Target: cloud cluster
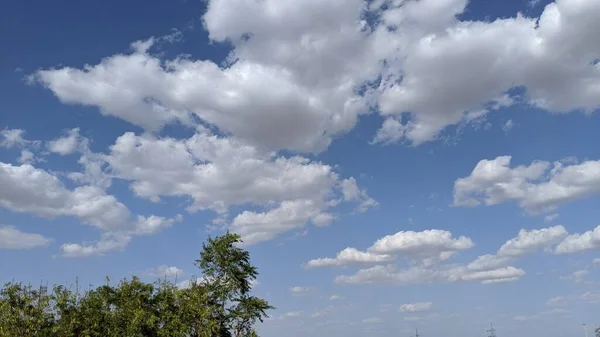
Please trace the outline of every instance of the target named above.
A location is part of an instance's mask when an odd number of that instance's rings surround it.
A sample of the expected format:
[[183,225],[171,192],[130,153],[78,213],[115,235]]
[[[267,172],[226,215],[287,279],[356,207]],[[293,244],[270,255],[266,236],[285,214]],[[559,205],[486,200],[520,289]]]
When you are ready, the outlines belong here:
[[245,210],[235,216],[229,225],[231,230],[242,235],[245,244],[252,244],[271,239],[283,232],[302,227],[309,221],[317,226],[328,226],[336,217],[327,210],[343,201],[356,203],[363,211],[378,204],[364,190],[359,189],[354,178],[341,179],[331,166],[299,156],[287,157],[270,152],[266,153],[233,137],[219,137],[205,130],[200,130],[190,138],[183,139],[126,133],[117,139],[105,159],[116,177],[131,182],[131,188],[137,196],[157,201],[163,196],[185,196],[193,199],[188,211],[211,210],[226,218],[231,205],[252,205],[265,207],[263,211]]
[[[69,243],[61,246],[64,256],[88,256],[123,250],[133,235],[153,234],[182,220],[181,216],[170,218],[154,216],[133,216],[126,206],[105,191],[115,178],[130,182],[132,191],[139,197],[158,203],[161,197],[182,196],[192,199],[187,211],[211,210],[217,213],[216,224],[221,224],[242,235],[246,245],[272,239],[281,233],[302,227],[309,222],[317,226],[327,226],[338,217],[329,210],[341,203],[353,203],[362,212],[378,203],[359,188],[354,178],[340,179],[332,167],[297,155],[287,157],[271,152],[264,152],[233,137],[220,137],[201,127],[192,137],[183,139],[126,133],[118,137],[107,153],[95,153],[90,150],[89,140],[79,134],[79,129],[66,130],[65,135],[45,143],[48,152],[38,153],[39,156],[60,155],[78,155],[81,171],[54,174],[28,164],[16,165],[0,162],[0,180],[3,186],[0,196],[0,205],[14,211],[31,213],[45,217],[72,216],[105,232],[100,241],[81,244]],[[4,146],[24,146],[34,143],[24,139],[22,130],[3,130]],[[229,208],[234,205],[246,208],[229,221]],[[70,189],[59,177],[64,176],[77,186]]]
[[435,139],[446,126],[467,121],[516,102],[515,98],[506,94],[511,88],[524,87],[525,95],[520,101],[557,113],[579,110],[590,113],[600,105],[600,64],[593,62],[600,56],[600,38],[594,32],[600,29],[600,4],[594,0],[559,0],[546,6],[540,17],[531,18],[521,15],[489,21],[460,21],[457,16],[466,10],[468,0],[426,1],[378,1],[367,3],[361,0],[301,1],[210,0],[203,16],[204,27],[213,41],[230,43],[233,47],[224,67],[210,60],[195,60],[186,56],[165,61],[149,53],[156,39],[133,43],[133,53],[114,55],[80,69],[69,67],[39,70],[31,78],[51,90],[64,103],[97,106],[102,114],[115,116],[153,131],[175,120],[193,126],[197,117],[221,130],[260,148],[315,152],[325,149],[334,137],[354,128],[359,116],[374,109],[387,118],[373,141],[387,143],[407,140],[415,145]]
[[544,161],[536,161],[530,164],[511,167],[511,156],[501,156],[491,160],[481,160],[475,167],[469,176],[457,179],[454,185],[454,206],[494,205],[508,201],[514,201],[530,213],[548,212],[553,210],[564,203],[589,196],[600,194],[600,161],[589,160],[581,163],[574,162],[574,159],[570,158],[552,163]]
[[[541,251],[556,254],[565,254],[600,248],[600,241],[596,237],[600,227],[582,234],[569,234],[562,225],[532,230],[521,229],[516,237],[508,240],[493,254],[481,255],[468,264],[452,264],[447,261],[459,251],[472,248],[474,245],[471,239],[464,237],[454,238],[448,231],[430,230],[419,232],[401,232],[379,239],[365,252],[350,248],[343,249],[335,258],[325,258],[313,259],[306,264],[306,268],[344,266],[353,266],[363,264],[376,264],[375,266],[358,270],[354,275],[338,275],[334,281],[339,284],[392,284],[401,285],[446,282],[466,282],[475,281],[485,284],[503,283],[516,281],[526,274],[524,270],[507,264],[521,256]],[[402,269],[391,263],[399,257],[408,257],[411,265]],[[580,271],[569,278],[580,282],[586,274]]]
[[[365,252],[360,251],[354,248],[347,248],[343,250],[334,258],[320,258],[311,260],[306,264],[306,268],[342,266],[350,266],[364,264],[379,264],[372,267],[358,270],[354,275],[343,275],[335,277],[335,282],[339,284],[395,284],[399,285],[440,282],[447,282],[478,281],[485,284],[513,281],[526,274],[523,270],[513,267],[504,267],[505,260],[496,262],[492,265],[489,261],[477,261],[467,266],[448,264],[448,260],[461,251],[471,249],[475,245],[470,238],[463,236],[456,238],[448,231],[432,229],[420,232],[408,231],[402,231],[395,234],[386,236],[378,240]],[[389,263],[400,258],[408,259],[411,265],[407,268],[398,270],[396,266]],[[517,243],[517,247],[523,247]]]
[[421,259],[426,262],[430,260],[445,260],[451,257],[454,253],[458,251],[472,248],[474,245],[470,238],[462,236],[455,238],[449,231],[433,229],[420,232],[408,231],[401,231],[393,235],[386,236],[378,240],[364,252],[352,247],[346,248],[337,254],[336,258],[321,258],[310,260],[306,265],[307,268],[340,266],[346,266],[356,264],[369,264],[391,261],[399,257],[406,257],[412,259]]

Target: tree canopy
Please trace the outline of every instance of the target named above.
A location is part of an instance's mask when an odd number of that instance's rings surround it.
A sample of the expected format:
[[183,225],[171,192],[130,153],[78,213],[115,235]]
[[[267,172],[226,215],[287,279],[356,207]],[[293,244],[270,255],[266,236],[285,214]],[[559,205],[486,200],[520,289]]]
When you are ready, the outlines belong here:
[[113,286],[107,280],[106,285],[83,291],[76,285],[72,287],[57,285],[51,288],[44,285],[38,287],[15,282],[7,283],[0,291],[0,337],[243,337],[256,336],[255,324],[267,317],[267,311],[274,308],[265,300],[251,295],[251,285],[258,275],[258,270],[251,264],[249,252],[239,248],[240,236],[226,232],[223,236],[208,239],[195,263],[202,272],[202,276],[191,281],[188,287],[182,288],[166,280],[159,280],[153,283],[144,283],[137,277],[122,280]]

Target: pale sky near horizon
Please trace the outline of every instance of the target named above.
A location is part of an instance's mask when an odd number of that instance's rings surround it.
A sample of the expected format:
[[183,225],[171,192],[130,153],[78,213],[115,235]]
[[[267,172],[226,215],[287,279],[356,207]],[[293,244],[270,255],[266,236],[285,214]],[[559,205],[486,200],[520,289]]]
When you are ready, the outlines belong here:
[[588,323],[590,337],[600,324],[600,22],[599,0],[327,0],[263,0],[40,2],[33,5],[11,0],[0,5],[0,72],[0,281],[101,284],[108,275],[113,281],[136,274],[148,281],[164,276],[183,286],[199,273],[193,264],[205,239],[228,230],[240,234],[260,272],[254,291],[277,307],[259,328],[260,336],[411,336],[417,327],[423,336],[484,336],[492,321],[498,336],[582,337],[582,323]]

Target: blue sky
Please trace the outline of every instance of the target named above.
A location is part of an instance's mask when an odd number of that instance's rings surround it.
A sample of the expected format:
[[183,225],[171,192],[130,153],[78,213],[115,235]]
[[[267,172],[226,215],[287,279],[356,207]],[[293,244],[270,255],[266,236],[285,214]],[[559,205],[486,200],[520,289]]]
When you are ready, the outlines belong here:
[[30,282],[100,284],[106,275],[114,280],[137,274],[150,281],[163,275],[181,283],[198,274],[193,264],[206,237],[228,229],[242,235],[261,273],[254,291],[278,307],[260,328],[261,336],[343,336],[409,334],[416,328],[425,335],[482,336],[492,320],[500,335],[581,336],[581,323],[598,326],[600,258],[600,164],[598,108],[600,104],[600,5],[595,0],[520,1],[446,0],[368,1],[352,0],[296,1],[211,0],[62,4],[42,2],[33,7],[14,1],[3,4],[0,61],[0,281],[20,280]]

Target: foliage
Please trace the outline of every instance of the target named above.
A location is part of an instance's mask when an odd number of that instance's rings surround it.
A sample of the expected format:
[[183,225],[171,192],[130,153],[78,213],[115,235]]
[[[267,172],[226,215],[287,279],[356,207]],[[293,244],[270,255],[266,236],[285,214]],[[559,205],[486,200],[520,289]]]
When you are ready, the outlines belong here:
[[255,324],[267,317],[266,311],[274,308],[266,301],[250,295],[251,285],[258,275],[256,268],[251,264],[249,253],[239,247],[240,239],[238,235],[228,233],[220,237],[209,238],[196,262],[204,277],[191,281],[189,287],[183,289],[163,279],[151,284],[142,282],[139,278],[126,279],[113,286],[108,284],[81,292],[77,284],[74,289],[60,285],[49,291],[47,286],[34,287],[20,283],[7,283],[0,291],[0,337],[196,337],[245,337],[256,336]]

